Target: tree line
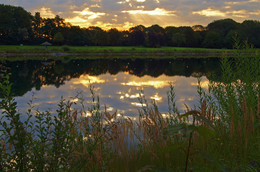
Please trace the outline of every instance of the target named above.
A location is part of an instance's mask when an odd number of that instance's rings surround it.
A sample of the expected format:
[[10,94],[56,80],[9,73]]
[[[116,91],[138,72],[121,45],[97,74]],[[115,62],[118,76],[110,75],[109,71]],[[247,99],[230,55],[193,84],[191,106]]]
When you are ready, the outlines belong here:
[[258,48],[260,48],[260,21],[252,20],[246,20],[241,23],[239,23],[231,19],[223,19],[214,21],[210,23],[205,27],[201,25],[176,27],[170,26],[164,28],[158,25],[154,25],[147,27],[140,25],[133,27],[128,30],[120,31],[116,28],[112,28],[108,30],[104,30],[100,27],[92,26],[88,28],[81,28],[78,26],[74,26],[64,21],[64,19],[57,15],[53,18],[42,18],[39,12],[37,12],[33,15],[25,10],[21,7],[0,4],[0,44],[9,45],[25,44],[32,45],[39,45],[45,41],[49,41],[55,45],[100,46],[135,46],[158,47],[164,46],[185,47],[225,48],[232,48],[234,43],[233,39],[236,35],[240,40],[244,40]]

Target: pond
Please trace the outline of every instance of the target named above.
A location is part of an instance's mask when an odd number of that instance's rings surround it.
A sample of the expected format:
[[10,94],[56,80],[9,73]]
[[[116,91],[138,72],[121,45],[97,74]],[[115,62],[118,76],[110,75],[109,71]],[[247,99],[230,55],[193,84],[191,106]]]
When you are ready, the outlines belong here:
[[18,104],[18,108],[20,112],[25,112],[28,107],[28,103],[34,96],[33,106],[42,111],[47,111],[55,112],[58,103],[62,98],[78,101],[75,96],[79,94],[84,98],[87,105],[91,105],[92,96],[90,92],[90,85],[94,87],[95,96],[99,96],[102,109],[106,106],[107,110],[111,112],[116,112],[134,118],[138,115],[138,110],[142,105],[138,99],[143,92],[148,104],[155,100],[161,113],[168,113],[168,103],[167,94],[171,82],[175,88],[177,108],[181,111],[185,110],[185,104],[192,108],[198,104],[197,83],[199,76],[202,80],[202,86],[206,89],[210,80],[217,80],[220,72],[220,63],[217,58],[185,59],[113,59],[103,59],[65,60],[61,61],[49,60],[42,61],[38,60],[14,61],[5,61],[1,63],[2,67],[6,68],[11,75],[10,79],[12,84],[12,92]]

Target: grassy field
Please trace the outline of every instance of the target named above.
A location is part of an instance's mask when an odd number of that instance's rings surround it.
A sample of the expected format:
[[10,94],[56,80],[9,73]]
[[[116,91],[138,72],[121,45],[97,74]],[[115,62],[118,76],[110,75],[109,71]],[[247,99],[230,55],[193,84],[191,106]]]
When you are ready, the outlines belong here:
[[62,59],[66,56],[70,58],[86,58],[90,59],[105,58],[121,58],[119,59],[128,58],[198,58],[219,57],[224,53],[233,54],[233,50],[227,49],[217,49],[197,48],[175,47],[148,48],[146,47],[135,47],[127,46],[123,47],[101,46],[49,46],[46,48],[43,46],[28,46],[6,45],[0,45],[0,60],[9,60],[44,59],[49,58],[58,59]]
[[231,51],[233,50],[223,49],[217,49],[197,48],[175,47],[169,47],[153,48],[143,47],[123,46],[118,46],[120,47],[114,46],[48,46],[47,49],[43,46],[31,46],[23,45],[25,46],[13,45],[0,45],[0,53],[26,53],[41,52],[56,51],[61,52],[82,53],[93,53],[114,52],[137,52],[135,53],[142,52],[222,52]]

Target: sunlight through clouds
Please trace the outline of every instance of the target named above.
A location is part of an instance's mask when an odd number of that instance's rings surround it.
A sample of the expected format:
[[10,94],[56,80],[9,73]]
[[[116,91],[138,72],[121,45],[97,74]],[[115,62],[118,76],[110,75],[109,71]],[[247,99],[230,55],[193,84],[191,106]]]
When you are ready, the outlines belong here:
[[126,30],[133,26],[142,25],[146,27],[157,24],[163,27],[170,26],[191,26],[199,24],[205,26],[215,20],[226,18],[231,18],[238,22],[242,22],[245,20],[259,20],[260,10],[260,0],[225,0],[219,1],[213,0],[209,1],[201,0],[194,1],[194,0],[117,0],[79,0],[75,1],[67,0],[47,0],[43,1],[37,0],[11,0],[0,0],[0,4],[6,4],[10,5],[21,6],[32,13],[33,16],[35,12],[40,12],[41,16],[45,18],[48,17],[55,17],[56,14],[65,19],[66,22],[82,27],[97,26],[106,30],[112,28],[116,28],[120,30]]
[[245,0],[243,1],[233,1],[225,2],[225,4],[232,5],[242,5],[248,3],[260,2],[260,0]]
[[230,16],[240,18],[246,18],[250,16],[248,15],[260,15],[260,10],[256,11],[248,12],[250,11],[245,10],[241,10],[227,11],[223,12],[225,11],[215,10],[211,8],[207,8],[209,9],[205,9],[200,11],[196,11],[192,12],[192,14],[196,14],[208,17],[216,16],[221,17],[228,17]]
[[225,13],[220,11],[221,10],[215,10],[211,8],[207,8],[209,9],[205,9],[200,11],[196,11],[192,12],[192,14],[196,14],[203,15],[208,17],[215,16],[225,17],[227,15]]
[[68,22],[74,25],[82,25],[80,24],[84,23],[88,21],[78,16],[75,16],[77,17],[65,19],[65,22]]
[[105,15],[105,13],[98,12],[94,12],[89,9],[90,8],[85,8],[84,10],[80,11],[74,11],[73,13],[79,14],[83,16],[87,16],[88,19],[95,19],[100,17],[101,16]]
[[34,10],[34,14],[36,12],[40,12],[41,16],[41,17],[46,18],[51,18],[55,17],[55,15],[53,11],[51,11],[51,9],[46,7],[42,7],[39,9]]
[[168,11],[164,9],[160,8],[157,8],[153,10],[137,10],[121,11],[124,13],[128,13],[133,15],[140,14],[148,15],[163,16],[175,16],[175,11]]

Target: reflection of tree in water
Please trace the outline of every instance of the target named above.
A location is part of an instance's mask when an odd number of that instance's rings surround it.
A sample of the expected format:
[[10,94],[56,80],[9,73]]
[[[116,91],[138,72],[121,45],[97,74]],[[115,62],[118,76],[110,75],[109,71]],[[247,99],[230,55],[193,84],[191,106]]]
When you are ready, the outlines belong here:
[[13,94],[16,96],[20,96],[31,90],[34,86],[38,91],[44,85],[54,85],[58,88],[59,86],[64,84],[64,82],[73,78],[78,78],[84,74],[93,75],[95,76],[108,73],[114,75],[120,72],[126,72],[140,77],[146,75],[157,77],[163,74],[170,76],[176,76],[174,75],[190,77],[191,76],[201,76],[203,75],[208,76],[213,73],[218,74],[220,70],[219,59],[146,59],[101,59],[93,60],[89,59],[87,60],[73,60],[65,62],[59,61],[31,61],[33,60],[11,62],[7,61],[1,65],[6,68],[11,75],[10,79],[13,84]]

